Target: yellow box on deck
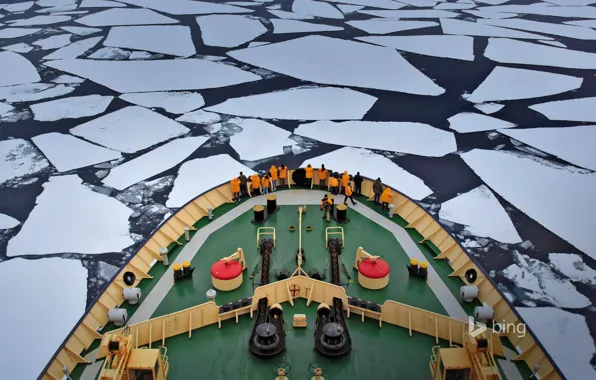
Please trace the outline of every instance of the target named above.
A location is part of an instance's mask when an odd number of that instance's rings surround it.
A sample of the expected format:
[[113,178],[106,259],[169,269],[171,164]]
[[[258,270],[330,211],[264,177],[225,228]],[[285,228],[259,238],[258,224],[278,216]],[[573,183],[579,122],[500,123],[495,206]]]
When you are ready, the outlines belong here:
[[307,327],[307,319],[305,314],[294,314],[293,321],[293,327]]

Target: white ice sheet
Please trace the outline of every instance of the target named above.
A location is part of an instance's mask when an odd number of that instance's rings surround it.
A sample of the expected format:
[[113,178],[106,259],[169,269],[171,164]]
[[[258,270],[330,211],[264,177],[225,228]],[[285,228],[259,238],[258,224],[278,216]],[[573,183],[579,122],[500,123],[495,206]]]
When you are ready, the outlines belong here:
[[[173,60],[138,61],[100,61],[76,59],[47,62],[44,65],[72,74],[87,78],[92,81],[122,93],[179,90],[189,90],[224,87],[242,83],[256,81],[262,79],[257,75],[243,71],[233,66],[197,59]],[[195,74],[201,72],[200,76]]]
[[344,14],[348,14],[353,13],[365,7],[363,6],[357,5],[353,5],[337,4],[337,6]]
[[583,69],[596,69],[596,54],[581,51],[577,51],[508,39],[496,38],[491,38],[484,53],[485,57],[497,62],[557,67]]
[[221,118],[218,114],[204,111],[202,110],[197,110],[192,112],[187,113],[175,119],[176,121],[189,123],[196,124],[203,124],[208,125],[219,122]]
[[295,33],[315,32],[334,31],[340,31],[344,28],[333,26],[327,25],[296,20],[280,19],[271,19],[274,29],[274,34]]
[[529,107],[533,110],[542,114],[550,120],[578,121],[583,122],[596,122],[596,97],[587,97],[585,98],[572,99],[536,104]]
[[[3,369],[3,377],[10,379],[34,379],[38,377],[52,356],[85,311],[87,296],[87,281],[88,273],[79,260],[73,260],[58,258],[48,258],[37,260],[15,259],[0,263],[0,286],[4,289],[18,289],[18,291],[4,291],[0,293],[0,302],[5,305],[11,305],[18,313],[4,312],[0,314],[0,336],[10,341],[17,341],[22,338],[23,331],[38,337],[34,350],[30,345],[15,345],[0,357],[0,365]],[[35,284],[31,283],[31,278],[35,278]],[[57,237],[47,236],[51,239]]]
[[567,379],[587,379],[596,377],[596,371],[589,363],[596,351],[595,345],[584,316],[551,307],[528,308],[522,307],[516,307],[523,319],[529,326],[552,357]]
[[18,43],[11,45],[5,46],[0,49],[10,51],[17,53],[27,53],[34,49],[30,46],[24,43]]
[[126,7],[126,5],[119,2],[107,0],[82,0],[81,5],[80,3],[79,8],[111,8]]
[[566,25],[553,23],[532,21],[514,18],[515,19],[504,19],[498,20],[492,19],[479,19],[477,22],[490,25],[514,29],[524,30],[532,32],[544,33],[548,35],[552,35],[566,37],[583,40],[596,40],[596,30],[579,26]]
[[509,130],[499,131],[499,132],[515,139],[540,150],[558,157],[574,165],[594,171],[596,171],[596,156],[594,153],[594,146],[596,146],[596,125],[588,126],[537,128]]
[[30,102],[62,96],[74,91],[75,88],[59,84],[59,85],[40,83],[20,85],[0,88],[0,99],[6,99],[7,102],[15,103],[24,102]]
[[442,2],[435,6],[434,9],[441,10],[459,10],[470,9],[476,7],[476,4],[472,3],[473,4],[463,3],[452,3]]
[[510,100],[536,98],[553,95],[577,89],[581,87],[584,78],[546,72],[497,66],[493,70],[483,82],[477,87],[471,95],[466,98],[469,102],[478,103],[493,101]]
[[532,156],[501,151],[492,151],[475,149],[469,152],[461,154],[462,158],[487,185],[515,207],[551,231],[592,257],[596,259],[596,237],[591,230],[591,226],[596,225],[596,173],[589,173],[584,170],[575,170],[570,167],[561,167]]
[[61,29],[70,33],[76,34],[82,36],[88,35],[96,33],[103,31],[102,30],[98,28],[77,27],[61,27]]
[[361,119],[373,105],[377,99],[370,95],[348,89],[327,87],[319,88],[298,88],[237,98],[231,98],[217,105],[205,108],[210,111],[237,116],[262,118],[267,119],[298,120],[348,120]]
[[[281,19],[296,19],[300,20],[313,19],[315,18],[313,16],[298,14],[297,13],[280,10],[268,10],[266,11]],[[273,21],[272,19],[269,20]]]
[[371,15],[379,17],[402,19],[408,19],[412,18],[416,19],[437,18],[442,18],[457,17],[458,13],[448,11],[431,9],[427,10],[365,10],[367,9],[358,11],[358,13]]
[[551,267],[562,273],[572,281],[579,282],[592,285],[596,285],[596,271],[588,266],[580,255],[564,253],[549,253],[549,259]]
[[41,30],[42,29],[34,28],[14,28],[10,27],[8,28],[0,29],[0,39],[17,38],[33,34]]
[[475,16],[487,19],[502,19],[506,18],[517,17],[518,15],[519,14],[511,13],[504,13],[494,12],[486,10],[481,11],[477,10],[463,10],[463,12],[474,15]]
[[129,106],[73,128],[69,131],[73,134],[112,149],[127,153],[133,153],[175,137],[181,136],[189,132],[188,128],[166,117],[145,108],[137,106]]
[[465,225],[468,232],[472,235],[478,237],[488,237],[503,243],[510,244],[522,243],[522,239],[517,232],[508,214],[488,187],[482,185],[474,189],[449,200],[442,204],[439,214],[439,218]]
[[516,127],[516,124],[515,124],[496,118],[482,114],[463,112],[449,118],[448,121],[450,125],[449,128],[460,133],[466,133],[491,130],[510,128]]
[[82,17],[75,20],[77,23],[92,27],[99,26],[135,25],[160,24],[175,24],[179,22],[178,20],[162,15],[151,10],[142,8],[138,9],[118,8],[112,8]]
[[437,26],[440,24],[432,21],[406,21],[382,19],[370,19],[368,20],[355,20],[346,22],[346,24],[371,34],[385,34],[408,30],[419,29]]
[[28,1],[26,2],[22,2],[11,4],[3,4],[6,6],[0,8],[8,12],[14,13],[21,12],[25,11],[29,9],[34,5],[34,1]]
[[337,123],[330,121],[319,121],[302,125],[294,130],[294,134],[331,144],[389,151],[432,157],[440,157],[457,150],[456,142],[453,133],[437,129],[427,124],[407,122],[386,122],[350,121]]
[[585,27],[596,28],[596,20],[575,20],[577,21],[572,21],[562,22],[565,24],[579,26]]
[[423,7],[421,8],[428,7],[433,7],[437,5],[438,1],[428,0],[402,0],[399,2],[415,7]]
[[21,139],[9,139],[0,142],[0,168],[0,186],[6,182],[16,178],[33,175],[49,167],[49,163],[44,157],[32,144],[25,140]]
[[341,168],[351,173],[359,172],[372,178],[381,178],[383,183],[396,189],[414,199],[420,200],[432,194],[432,190],[419,178],[406,171],[386,157],[372,152],[366,149],[345,147],[329,153],[309,159],[303,162],[299,167],[305,167],[308,163],[315,167],[319,167],[323,164],[330,168]]
[[397,50],[410,52],[425,55],[469,61],[474,61],[473,37],[465,36],[435,35],[422,35],[418,36],[381,36],[357,37],[356,39],[362,41],[397,49]]
[[300,79],[319,83],[379,89],[417,94],[432,95],[441,95],[445,90],[439,86],[404,59],[398,52],[394,50],[362,43],[321,36],[312,35],[287,41],[245,49],[228,52],[228,55],[237,60]]
[[134,60],[144,60],[149,58],[153,55],[152,54],[144,51],[134,51],[129,57],[129,59]]
[[329,2],[346,4],[359,5],[363,7],[367,7],[385,9],[396,10],[402,8],[406,6],[406,4],[401,3],[391,0],[328,0]]
[[61,84],[74,84],[83,83],[85,79],[80,78],[68,75],[61,75],[56,78],[51,81],[51,82]]
[[[172,189],[165,206],[172,208],[181,207],[192,199],[216,186],[226,183],[241,171],[248,177],[256,172],[235,160],[225,153],[204,158],[195,159],[185,162],[180,168]],[[197,182],[197,178],[203,179]],[[217,168],[217,170],[212,169]]]
[[238,153],[240,160],[255,161],[276,156],[284,155],[283,148],[285,142],[291,133],[270,123],[256,119],[246,119],[236,123],[243,131],[230,137],[230,146]]
[[441,18],[441,26],[445,34],[477,36],[502,37],[525,39],[543,39],[548,40],[549,38],[541,35],[524,32],[477,23],[447,18]]
[[120,165],[115,168],[110,170],[110,174],[102,181],[105,186],[112,187],[118,190],[123,190],[128,187],[146,179],[152,177],[177,165],[188,157],[211,137],[207,136],[197,136],[177,139],[163,145],[139,157]]
[[[24,57],[11,51],[0,52],[0,67],[5,69],[0,69],[0,86],[9,86],[37,82],[41,79],[34,65]],[[9,70],[5,68],[10,68]]]
[[504,105],[493,103],[481,103],[479,104],[475,104],[474,107],[486,114],[491,114],[497,112],[504,107]]
[[207,14],[226,13],[230,14],[235,13],[246,13],[253,12],[253,10],[230,5],[198,1],[190,0],[178,0],[174,1],[170,0],[166,1],[160,0],[121,0],[121,2],[125,3],[153,9],[165,13],[173,15],[192,15]]
[[19,225],[21,223],[16,219],[11,217],[5,214],[0,213],[0,230],[13,228]]
[[196,19],[201,31],[201,37],[204,44],[209,46],[230,47],[236,47],[250,41],[267,32],[266,28],[259,20],[237,15],[211,15],[198,17]]
[[43,15],[39,16],[36,16],[26,19],[17,20],[16,22],[12,23],[12,26],[17,27],[29,26],[48,25],[65,22],[71,20],[71,16],[54,16]]
[[[93,191],[86,186],[82,185],[82,180],[76,175],[53,176],[43,186],[45,190],[36,198],[36,205],[25,222],[19,233],[9,241],[7,249],[7,256],[11,257],[23,255],[39,255],[69,252],[73,253],[96,254],[119,252],[135,242],[130,238],[128,220],[133,211],[115,199]],[[70,238],[62,238],[66,232]]]
[[91,59],[96,59],[117,60],[123,60],[128,58],[131,54],[131,52],[123,49],[112,47],[105,47],[95,51],[86,58]]
[[292,12],[299,14],[304,14],[324,18],[339,19],[343,19],[344,17],[343,13],[329,3],[311,0],[294,0],[292,4]]
[[197,54],[192,40],[190,26],[138,26],[112,27],[106,39],[103,43],[104,46],[127,48],[139,50],[145,50],[153,52],[185,57]]
[[564,48],[568,47],[566,45],[558,41],[545,41],[541,40],[537,42],[550,45],[558,47]]
[[148,92],[146,93],[132,93],[120,95],[120,98],[130,103],[151,108],[162,108],[168,112],[176,114],[181,114],[195,110],[205,105],[203,97],[199,93],[193,92]]
[[521,5],[497,5],[499,6],[485,7],[481,7],[477,10],[498,12],[528,14],[543,15],[572,18],[596,18],[596,8],[587,6],[575,6],[571,7],[557,6],[543,6]]
[[35,115],[33,119],[40,121],[54,121],[62,119],[74,119],[84,117],[93,116],[104,112],[112,101],[113,96],[87,95],[88,96],[70,97],[31,105],[31,109]]
[[44,57],[41,59],[50,60],[69,60],[74,59],[78,57],[94,47],[103,37],[94,37],[86,39],[77,41],[67,46],[63,47]]
[[44,154],[56,169],[60,172],[64,172],[105,162],[122,158],[119,152],[98,146],[77,138],[71,135],[52,132],[32,137],[32,140],[35,144]]
[[58,35],[38,40],[31,44],[38,46],[43,50],[56,49],[63,47],[71,43],[71,39],[72,35],[70,34],[61,34],[63,35]]

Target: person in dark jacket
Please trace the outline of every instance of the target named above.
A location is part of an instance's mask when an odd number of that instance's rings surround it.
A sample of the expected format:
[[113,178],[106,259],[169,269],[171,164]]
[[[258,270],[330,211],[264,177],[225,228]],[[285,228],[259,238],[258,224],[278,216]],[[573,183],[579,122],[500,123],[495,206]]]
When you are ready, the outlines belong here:
[[240,187],[241,197],[243,198],[247,196],[247,178],[243,173],[243,172],[238,173],[240,174],[238,178],[240,182]]
[[326,220],[329,224],[330,220],[330,212],[332,205],[333,201],[329,198],[327,194],[325,194],[323,199],[321,201],[321,210],[323,210],[323,214],[322,218]]
[[358,173],[354,176],[353,180],[355,187],[355,191],[354,191],[356,195],[362,195],[361,192],[361,186],[363,181],[363,177],[361,176],[359,172],[356,172]]
[[374,203],[378,205],[380,203],[380,199],[381,195],[383,192],[383,188],[382,183],[380,178],[377,178],[377,179],[373,184],[374,199]]

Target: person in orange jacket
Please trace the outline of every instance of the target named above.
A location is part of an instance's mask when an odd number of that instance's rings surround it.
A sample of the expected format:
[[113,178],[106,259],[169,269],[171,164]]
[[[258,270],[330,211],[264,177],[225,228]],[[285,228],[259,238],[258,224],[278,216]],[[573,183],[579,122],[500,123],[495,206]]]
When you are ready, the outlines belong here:
[[350,180],[350,176],[347,171],[344,171],[344,172],[341,178],[341,186],[340,191],[341,193],[343,188],[344,190],[347,186]]
[[306,183],[309,189],[310,188],[312,187],[313,169],[311,165],[309,163],[305,169],[306,175]]
[[382,209],[385,210],[389,210],[389,203],[391,202],[392,198],[392,196],[391,189],[387,187],[383,192],[381,195],[380,200],[382,204]]
[[344,189],[345,189],[345,197],[343,203],[346,204],[347,204],[348,197],[351,201],[353,206],[354,205],[358,204],[353,200],[352,182],[348,182]]
[[280,183],[280,187],[284,187],[288,186],[287,177],[287,171],[288,171],[287,167],[283,164],[278,168],[278,176]]
[[233,196],[234,203],[240,199],[240,180],[236,177],[235,176],[231,182],[231,185]]
[[261,193],[264,194],[268,194],[270,189],[270,179],[268,175],[264,175],[262,179],[261,180]]
[[330,177],[329,183],[330,185],[330,190],[331,194],[336,195],[339,193],[339,181],[337,173],[334,176]]
[[276,191],[277,182],[278,178],[278,171],[275,165],[272,165],[269,171],[271,186],[272,191]]
[[322,188],[327,188],[327,180],[329,172],[325,167],[324,165],[321,165],[321,167],[319,170],[319,187]]
[[251,185],[251,190],[250,195],[252,198],[252,195],[256,195],[258,189],[259,191],[261,186],[261,181],[259,175],[255,173],[250,177]]

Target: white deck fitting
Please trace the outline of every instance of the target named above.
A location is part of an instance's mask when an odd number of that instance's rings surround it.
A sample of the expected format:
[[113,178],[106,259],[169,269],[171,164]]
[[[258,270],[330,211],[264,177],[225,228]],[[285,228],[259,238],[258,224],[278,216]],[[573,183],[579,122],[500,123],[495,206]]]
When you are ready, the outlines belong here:
[[[266,195],[261,195],[247,200],[223,215],[213,219],[211,223],[197,231],[191,240],[183,248],[175,261],[189,261],[193,259],[207,239],[211,234],[253,207],[264,203]],[[405,230],[390,220],[380,215],[370,208],[359,203],[351,208],[391,232],[407,254],[409,258],[417,258],[420,262],[428,261],[414,241],[410,237]],[[137,309],[131,317],[128,323],[135,324],[149,319],[174,285],[173,272],[172,266],[170,266],[158,281],[150,293],[146,295]],[[467,321],[468,316],[457,299],[452,294],[431,265],[428,269],[428,276],[427,283],[450,316],[456,319]],[[288,205],[319,204],[320,200],[326,192],[311,190],[290,190],[286,191],[275,192],[279,205]]]

